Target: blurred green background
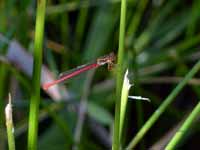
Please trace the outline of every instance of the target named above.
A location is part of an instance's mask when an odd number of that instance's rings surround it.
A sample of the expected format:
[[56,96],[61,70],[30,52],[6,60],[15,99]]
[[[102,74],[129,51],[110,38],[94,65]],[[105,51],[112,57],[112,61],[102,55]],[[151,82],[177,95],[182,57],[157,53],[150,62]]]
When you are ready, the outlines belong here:
[[[183,79],[186,74],[200,58],[200,33],[199,29],[200,23],[200,0],[127,0],[126,25],[124,58],[123,67],[129,69],[130,82],[134,84],[130,91],[129,95],[138,95],[150,98],[151,102],[128,100],[127,114],[125,120],[125,129],[122,138],[122,144],[126,146],[147,120],[174,88]],[[106,66],[82,74],[64,83],[53,87],[47,91],[41,90],[41,102],[39,114],[38,150],[62,150],[66,149],[95,150],[111,149],[112,132],[114,119],[115,97],[115,78],[118,66],[116,65],[112,71],[108,71]],[[41,84],[56,79],[60,73],[88,62],[111,52],[117,54],[119,34],[120,16],[120,0],[48,0],[46,8],[43,50],[43,62],[41,78]],[[32,77],[35,24],[37,2],[32,0],[0,0],[0,7],[0,150],[8,149],[5,123],[4,110],[10,92],[12,96],[16,149],[27,150],[27,142],[29,107],[32,90]],[[142,150],[149,149],[156,150],[163,149],[200,99],[200,80],[198,73],[188,83],[166,110],[137,146],[136,149]],[[178,145],[178,149],[194,149],[199,147],[200,129],[198,125],[198,117]]]

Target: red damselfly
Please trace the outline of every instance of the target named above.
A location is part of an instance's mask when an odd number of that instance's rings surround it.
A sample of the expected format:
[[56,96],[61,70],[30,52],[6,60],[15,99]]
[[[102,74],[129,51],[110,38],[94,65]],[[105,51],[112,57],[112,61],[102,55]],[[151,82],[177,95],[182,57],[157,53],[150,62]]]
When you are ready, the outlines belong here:
[[43,86],[42,86],[44,90],[46,90],[50,87],[54,85],[62,82],[73,77],[78,75],[83,72],[99,67],[106,64],[108,65],[108,70],[112,70],[111,69],[114,64],[114,62],[116,58],[113,52],[109,54],[101,57],[90,63],[84,65],[78,66],[78,67],[66,72],[60,74],[58,79],[48,83],[43,84]]

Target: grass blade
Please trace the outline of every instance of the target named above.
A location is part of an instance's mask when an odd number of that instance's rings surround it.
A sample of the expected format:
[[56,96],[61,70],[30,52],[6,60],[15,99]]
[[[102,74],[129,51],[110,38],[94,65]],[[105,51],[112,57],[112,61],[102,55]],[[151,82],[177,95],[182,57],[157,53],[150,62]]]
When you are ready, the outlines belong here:
[[14,128],[12,116],[12,107],[11,100],[11,96],[9,93],[9,102],[6,106],[5,108],[5,112],[6,124],[7,130],[8,144],[9,150],[15,150],[15,143],[14,132]]
[[139,25],[141,21],[142,16],[148,3],[148,0],[143,0],[139,1],[139,3],[137,9],[132,18],[132,20],[127,30],[127,35],[130,36],[132,37],[130,38],[134,38]]
[[119,134],[119,138],[121,142],[121,138],[123,131],[124,120],[125,116],[127,103],[129,90],[131,86],[131,83],[130,85],[129,80],[127,76],[128,76],[128,70],[127,70],[124,76],[124,78],[121,94],[121,104],[120,108],[121,106],[120,111],[120,121]]
[[117,62],[118,68],[117,77],[116,81],[117,85],[116,90],[115,110],[115,114],[114,129],[113,139],[112,148],[114,150],[119,150],[120,148],[119,129],[120,131],[120,102],[119,98],[121,94],[122,79],[123,71],[122,65],[123,63],[124,47],[125,33],[125,29],[126,11],[126,0],[122,0],[121,3],[121,8],[120,25],[119,41],[118,52],[118,64]]
[[38,115],[40,100],[40,78],[41,74],[42,58],[42,50],[43,42],[44,26],[45,14],[46,4],[46,0],[38,0],[37,3],[36,25],[35,41],[34,46],[35,50],[34,51],[34,60],[33,75],[32,86],[33,86],[31,99],[30,104],[29,121],[28,140],[28,149],[31,150],[36,150],[37,148],[37,142],[38,122]]
[[167,150],[171,150],[175,149],[175,147],[180,141],[183,137],[187,130],[189,130],[189,129],[191,126],[193,122],[198,116],[200,113],[200,102],[199,102],[188,117],[180,128],[176,133],[175,136],[174,136],[166,147],[165,149]]

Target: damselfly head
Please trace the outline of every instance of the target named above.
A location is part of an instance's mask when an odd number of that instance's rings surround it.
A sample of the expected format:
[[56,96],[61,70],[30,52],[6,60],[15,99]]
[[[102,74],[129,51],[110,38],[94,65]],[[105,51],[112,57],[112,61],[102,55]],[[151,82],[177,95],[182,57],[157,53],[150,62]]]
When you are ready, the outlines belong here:
[[111,52],[109,55],[110,58],[108,59],[112,62],[115,63],[116,59],[116,57],[114,53],[115,52]]

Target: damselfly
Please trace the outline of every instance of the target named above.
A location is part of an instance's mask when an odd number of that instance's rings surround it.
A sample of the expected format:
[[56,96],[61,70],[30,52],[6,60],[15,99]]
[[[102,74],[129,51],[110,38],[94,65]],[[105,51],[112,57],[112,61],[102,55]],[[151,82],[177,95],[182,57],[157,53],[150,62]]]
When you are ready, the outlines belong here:
[[46,90],[50,87],[54,85],[62,82],[73,77],[78,75],[83,72],[99,67],[106,64],[108,65],[108,70],[111,70],[112,66],[113,68],[114,62],[116,58],[113,52],[109,54],[99,58],[92,62],[84,65],[78,66],[78,67],[66,72],[60,74],[58,79],[48,83],[43,84],[43,86],[42,86],[44,90]]

